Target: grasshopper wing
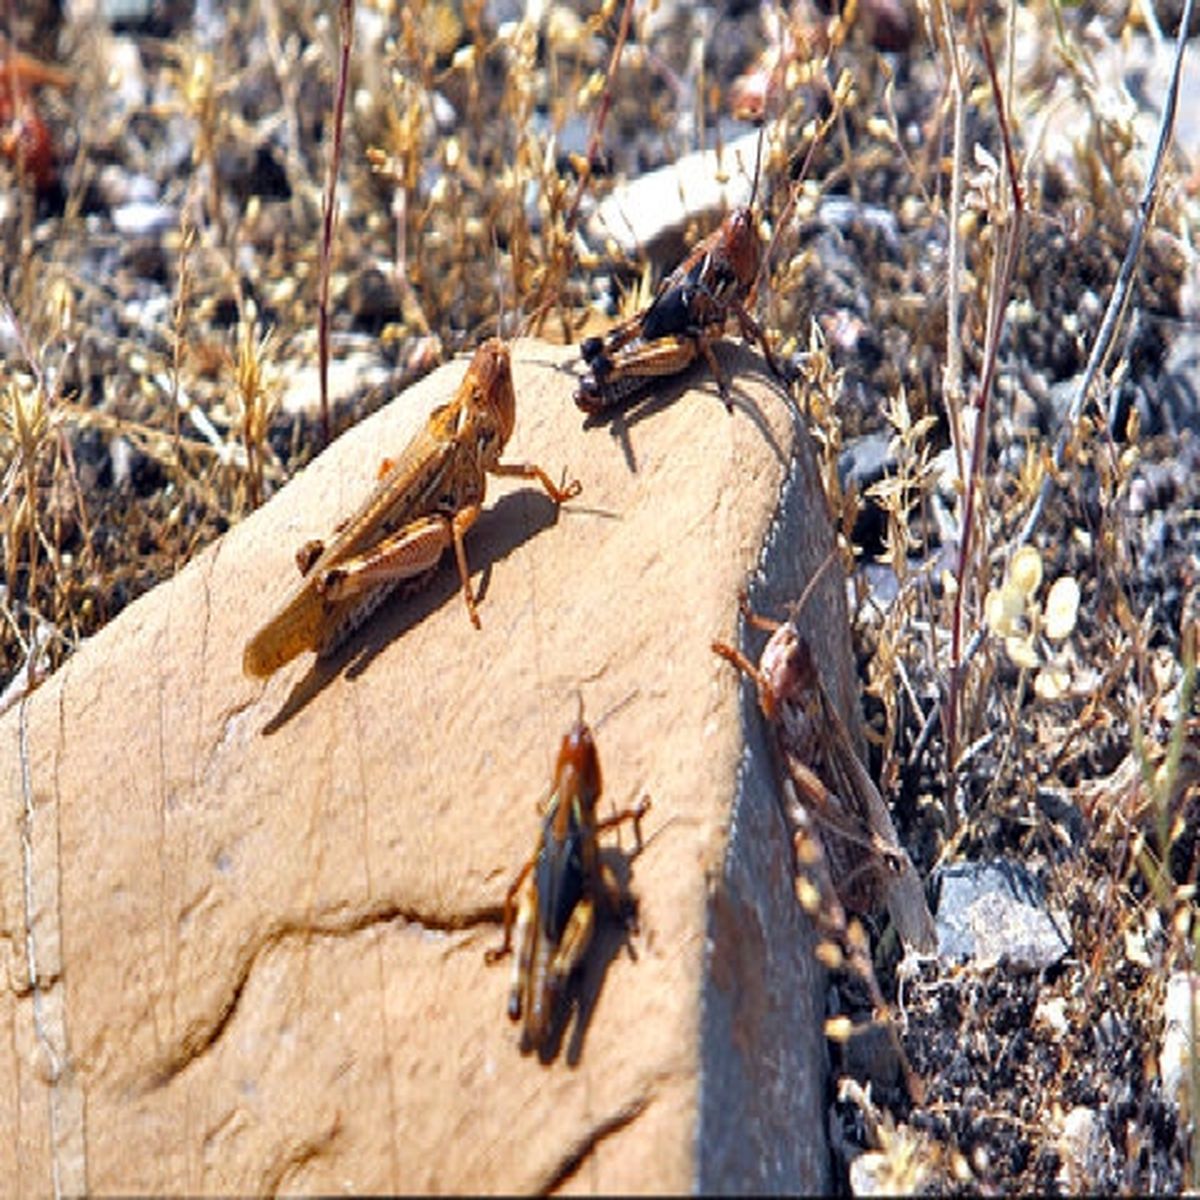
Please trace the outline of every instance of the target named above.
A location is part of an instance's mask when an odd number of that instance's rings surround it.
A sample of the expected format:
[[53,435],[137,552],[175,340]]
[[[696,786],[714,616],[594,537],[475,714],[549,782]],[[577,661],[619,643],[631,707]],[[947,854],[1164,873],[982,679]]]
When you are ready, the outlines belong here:
[[408,445],[361,506],[319,556],[284,605],[246,644],[243,656],[243,671],[251,677],[266,677],[306,649],[327,654],[380,604],[402,577],[381,585],[368,595],[334,601],[322,594],[322,583],[329,571],[378,544],[381,539],[440,509],[441,494],[455,464],[457,441],[446,433],[455,419],[451,404],[435,409],[427,425]]
[[[546,828],[535,870],[539,926],[553,945],[558,944],[574,910],[584,895],[583,833],[575,819],[569,820],[567,830],[556,833],[553,827],[556,817],[564,811],[556,805],[546,816]],[[570,807],[570,800],[560,799],[558,804]]]

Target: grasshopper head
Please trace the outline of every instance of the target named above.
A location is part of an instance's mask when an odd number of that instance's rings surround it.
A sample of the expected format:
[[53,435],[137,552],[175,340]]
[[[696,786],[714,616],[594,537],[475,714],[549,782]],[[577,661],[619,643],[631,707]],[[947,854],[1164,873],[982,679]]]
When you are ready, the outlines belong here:
[[592,813],[600,795],[602,783],[598,756],[590,728],[579,718],[564,737],[561,744],[555,773],[556,790],[560,796],[576,795],[586,813]]
[[515,400],[508,347],[498,338],[490,338],[479,346],[468,370],[468,376],[473,382],[475,407],[494,419],[499,436],[497,451],[505,445],[512,434],[515,422]]
[[761,254],[761,246],[755,217],[751,206],[746,205],[735,208],[730,214],[726,222],[724,251],[740,285],[748,290],[754,285],[758,274]]
[[768,720],[775,719],[782,704],[788,701],[797,702],[804,693],[816,686],[817,672],[807,640],[800,636],[792,622],[787,620],[772,634],[760,658],[759,669],[766,684],[760,695],[760,705]]

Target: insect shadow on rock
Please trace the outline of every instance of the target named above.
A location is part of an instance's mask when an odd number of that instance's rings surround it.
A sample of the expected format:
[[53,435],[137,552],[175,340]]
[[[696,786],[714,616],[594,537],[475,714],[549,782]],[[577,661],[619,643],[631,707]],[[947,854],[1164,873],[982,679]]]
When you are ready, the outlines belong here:
[[[693,369],[689,368],[676,377],[662,380],[662,386],[641,392],[629,405],[619,405],[588,413],[584,421],[585,431],[607,425],[611,436],[620,444],[629,473],[638,474],[638,463],[631,432],[637,425],[669,408],[696,385]],[[723,343],[713,351],[723,359],[732,359],[730,373],[732,380],[726,402],[747,416],[764,439],[779,462],[786,466],[789,454],[780,444],[760,404],[739,382],[743,377],[756,376],[769,382],[772,387],[779,389],[779,381],[772,375],[763,359],[748,347]],[[795,406],[785,393],[789,413],[795,416]]]
[[613,962],[623,950],[634,964],[639,960],[635,939],[640,932],[638,899],[630,890],[633,860],[646,848],[648,837],[628,851],[610,845],[601,850],[599,856],[602,866],[619,889],[621,896],[619,910],[606,912],[608,919],[598,920],[591,944],[582,963],[569,979],[556,1006],[545,1040],[537,1049],[539,1060],[547,1064],[555,1060],[561,1051],[564,1038],[569,1028],[564,1058],[568,1066],[578,1066],[590,1026]]
[[[428,584],[385,606],[375,619],[350,635],[331,653],[314,658],[308,671],[296,681],[277,713],[264,726],[263,735],[272,734],[306,707],[333,677],[343,672],[350,681],[362,675],[380,653],[443,606],[453,602],[460,589],[452,572],[438,569]],[[478,600],[482,601],[488,592],[493,567],[557,521],[560,509],[549,498],[529,488],[507,493],[482,513],[472,532],[472,564],[479,574]]]

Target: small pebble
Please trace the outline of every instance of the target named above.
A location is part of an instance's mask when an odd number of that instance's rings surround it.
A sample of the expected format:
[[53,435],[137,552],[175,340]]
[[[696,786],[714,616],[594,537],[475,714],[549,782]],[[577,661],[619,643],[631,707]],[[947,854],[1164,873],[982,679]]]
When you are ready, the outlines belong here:
[[1095,1180],[1101,1176],[1104,1138],[1104,1129],[1095,1110],[1085,1106],[1076,1106],[1067,1113],[1063,1121],[1058,1146],[1062,1161],[1058,1177],[1059,1184],[1068,1194],[1082,1194],[1093,1190]]
[[172,206],[164,204],[140,201],[134,201],[120,205],[114,209],[112,215],[114,224],[118,232],[127,237],[150,236],[157,236],[176,226],[178,219],[177,210]]
[[726,144],[719,164],[715,150],[688,153],[671,165],[647,173],[618,188],[602,202],[586,226],[593,245],[603,246],[607,238],[614,238],[623,254],[632,256],[642,250],[653,259],[656,246],[668,245],[690,221],[706,216],[715,216],[749,200],[759,135],[752,132]]
[[1021,863],[1002,859],[981,863],[959,863],[943,868],[936,874],[939,890],[937,913],[938,953],[943,960],[970,962],[981,968],[1003,962],[1020,971],[1034,971],[1050,967],[1071,949],[1067,937],[1069,925],[1064,916],[1048,911],[1036,880]]
[[1194,1014],[1189,1010],[1189,1002],[1195,1006],[1200,988],[1200,977],[1184,972],[1176,972],[1168,981],[1164,1009],[1164,1031],[1159,1056],[1159,1070],[1164,1092],[1169,1099],[1182,1105],[1186,1098],[1192,1054],[1192,1036],[1193,1018],[1200,1024],[1200,1010]]

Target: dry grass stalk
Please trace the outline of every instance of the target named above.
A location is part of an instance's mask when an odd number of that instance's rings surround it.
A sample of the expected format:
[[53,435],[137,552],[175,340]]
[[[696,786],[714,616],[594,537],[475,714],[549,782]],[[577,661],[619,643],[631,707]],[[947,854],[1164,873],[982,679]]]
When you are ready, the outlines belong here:
[[350,59],[353,43],[354,21],[354,0],[341,0],[338,11],[339,17],[340,52],[333,119],[333,136],[328,165],[323,205],[317,312],[318,328],[318,351],[322,441],[327,445],[331,437],[328,390],[329,344],[329,285],[336,214],[337,190],[342,149],[346,94],[348,89]]
[[986,30],[977,13],[977,31],[987,67],[1003,147],[1009,190],[1001,189],[1002,207],[996,215],[1002,235],[995,249],[991,286],[989,290],[983,367],[973,406],[974,413],[969,470],[965,478],[951,633],[951,643],[944,725],[947,765],[950,791],[944,807],[952,836],[961,818],[956,788],[964,668],[963,643],[964,608],[967,601],[975,531],[975,507],[982,477],[989,428],[990,404],[1001,331],[1021,243],[1024,208],[1023,193],[1017,170],[1001,91]]
[[1181,15],[1171,76],[1164,97],[1155,147],[1125,254],[1099,330],[1093,342],[1086,367],[1074,391],[1066,419],[1055,443],[1052,460],[1054,472],[1046,474],[1035,503],[1014,542],[1014,548],[1029,541],[1041,519],[1045,505],[1054,486],[1054,476],[1064,468],[1068,449],[1079,432],[1079,423],[1091,388],[1108,357],[1127,307],[1128,298],[1151,218],[1155,212],[1167,150],[1173,134],[1182,75],[1183,60],[1194,0],[1186,0]]

